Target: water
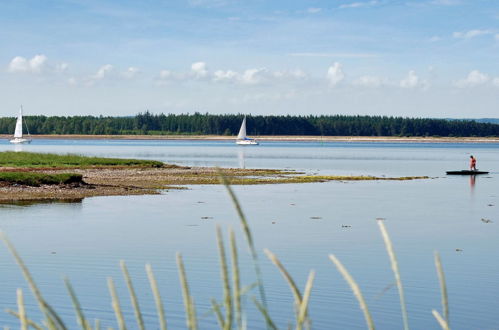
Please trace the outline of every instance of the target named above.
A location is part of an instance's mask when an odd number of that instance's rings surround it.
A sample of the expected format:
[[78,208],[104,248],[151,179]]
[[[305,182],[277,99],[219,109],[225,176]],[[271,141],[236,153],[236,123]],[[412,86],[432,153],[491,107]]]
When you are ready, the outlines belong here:
[[[62,153],[76,152],[88,155],[155,159],[183,165],[259,168],[289,168],[317,174],[359,174],[385,176],[428,175],[430,180],[404,181],[333,182],[324,183],[234,187],[248,217],[259,251],[266,247],[277,255],[303,289],[310,268],[317,272],[311,303],[311,316],[314,329],[366,329],[362,314],[348,286],[327,257],[333,252],[345,265],[360,284],[377,326],[384,329],[401,329],[402,322],[398,297],[388,259],[375,219],[384,218],[398,255],[408,306],[410,326],[415,329],[437,329],[438,325],[431,314],[432,309],[441,310],[438,281],[433,262],[433,251],[440,251],[447,280],[453,329],[487,329],[497,327],[499,321],[494,304],[499,294],[499,254],[498,225],[499,187],[496,168],[499,161],[499,144],[381,143],[320,143],[268,142],[256,147],[238,147],[229,142],[72,140],[36,140],[30,145],[21,146],[24,150]],[[215,317],[209,314],[211,297],[222,298],[214,225],[220,224],[226,235],[229,225],[236,231],[241,257],[243,284],[254,282],[253,270],[235,212],[223,187],[217,186],[191,186],[189,190],[169,191],[160,195],[86,198],[82,203],[68,204],[58,203],[0,207],[0,227],[11,239],[28,265],[46,298],[70,325],[76,325],[73,311],[61,277],[66,274],[74,285],[88,318],[101,318],[104,326],[115,324],[106,282],[108,275],[115,279],[125,316],[133,324],[133,312],[118,264],[121,259],[126,260],[149,328],[157,328],[155,309],[144,269],[144,263],[151,263],[159,282],[170,328],[185,328],[175,257],[177,250],[183,254],[202,329],[217,328]],[[261,252],[260,256],[271,314],[279,327],[285,328],[293,318],[293,296],[278,271]],[[3,280],[0,284],[0,309],[15,308],[15,291],[17,287],[27,288],[11,256],[2,247],[0,257]],[[474,178],[445,176],[445,171],[466,168],[470,152],[478,158],[478,168],[491,170],[491,174]],[[245,302],[249,328],[264,328],[261,318],[248,298]],[[16,319],[0,312],[0,324],[16,327]],[[41,317],[33,300],[28,298],[30,315],[36,320]],[[0,143],[0,150],[12,150],[14,146]],[[493,223],[483,223],[481,218],[490,219]],[[250,295],[258,296],[254,289]]]

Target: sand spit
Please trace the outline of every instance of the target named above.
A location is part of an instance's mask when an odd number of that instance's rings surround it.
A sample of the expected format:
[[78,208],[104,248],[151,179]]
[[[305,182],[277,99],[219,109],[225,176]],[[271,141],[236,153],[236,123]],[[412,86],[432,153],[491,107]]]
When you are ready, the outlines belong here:
[[[78,173],[83,175],[83,182],[68,184],[31,186],[0,182],[0,203],[7,203],[23,201],[63,200],[80,200],[86,197],[100,196],[157,194],[169,189],[185,189],[187,185],[210,184],[220,184],[219,169],[212,167],[192,167],[172,166],[166,165],[161,168],[127,167],[55,168],[0,168],[0,171],[24,171],[53,174],[62,173]],[[427,179],[427,177],[406,177],[392,178],[364,176],[321,176],[307,175],[297,172],[266,169],[223,169],[222,173],[226,176],[231,184],[238,185],[271,184],[300,183],[325,182],[334,180],[338,181],[381,180],[402,180]]]
[[[370,136],[251,136],[260,141],[290,141],[313,142],[387,142],[402,143],[406,142],[421,143],[499,143],[499,137],[394,137],[390,136],[386,137]],[[194,140],[217,141],[235,141],[236,136],[199,135],[32,135],[33,139],[102,139],[131,140]],[[11,139],[11,135],[0,135],[0,138]]]

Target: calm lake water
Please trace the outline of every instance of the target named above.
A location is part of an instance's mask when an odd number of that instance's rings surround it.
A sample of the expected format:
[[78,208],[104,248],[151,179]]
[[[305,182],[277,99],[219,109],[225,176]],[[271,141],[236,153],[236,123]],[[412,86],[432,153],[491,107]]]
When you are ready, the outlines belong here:
[[[363,316],[351,291],[328,258],[332,252],[342,261],[361,286],[377,327],[381,329],[401,329],[402,325],[398,296],[388,258],[375,219],[384,218],[398,255],[406,297],[410,324],[413,329],[439,329],[431,313],[432,308],[441,311],[438,280],[433,262],[434,250],[441,254],[449,292],[451,325],[453,329],[499,329],[499,316],[496,302],[499,296],[499,144],[401,143],[322,143],[266,142],[254,147],[239,147],[230,142],[91,140],[35,140],[32,144],[19,147],[26,151],[68,153],[102,156],[153,159],[184,165],[259,168],[283,168],[321,174],[356,174],[386,176],[428,175],[432,179],[411,181],[330,182],[326,183],[249,186],[234,187],[246,213],[259,251],[267,248],[276,253],[302,289],[311,268],[316,271],[310,314],[314,329],[366,329]],[[223,186],[193,186],[186,190],[165,191],[162,195],[87,198],[80,203],[68,204],[58,203],[24,206],[0,205],[0,228],[9,236],[28,265],[46,298],[74,329],[77,322],[62,280],[64,275],[70,278],[89,319],[100,318],[105,326],[116,326],[106,283],[108,275],[115,279],[125,316],[133,326],[133,312],[119,267],[119,259],[127,260],[148,328],[157,328],[155,308],[144,268],[144,263],[151,263],[158,279],[170,328],[186,328],[175,259],[175,252],[182,252],[199,315],[200,329],[217,328],[215,317],[210,314],[210,298],[222,299],[215,235],[215,224],[221,225],[226,234],[229,227],[234,228],[238,238],[244,284],[251,284],[254,280],[252,267],[236,215]],[[278,271],[261,252],[260,257],[271,315],[278,326],[284,329],[293,319],[293,296]],[[15,309],[16,287],[27,288],[18,268],[5,248],[0,247],[0,310]],[[478,169],[489,170],[491,174],[475,178],[445,175],[445,171],[467,168],[470,153],[478,157]],[[265,328],[262,319],[248,298],[245,318],[250,329]],[[42,318],[33,300],[28,297],[29,315],[35,320]],[[17,326],[16,319],[5,313],[0,313],[0,325]],[[17,147],[1,141],[0,150],[13,150]],[[254,289],[249,295],[258,296]],[[480,219],[491,219],[489,224]]]

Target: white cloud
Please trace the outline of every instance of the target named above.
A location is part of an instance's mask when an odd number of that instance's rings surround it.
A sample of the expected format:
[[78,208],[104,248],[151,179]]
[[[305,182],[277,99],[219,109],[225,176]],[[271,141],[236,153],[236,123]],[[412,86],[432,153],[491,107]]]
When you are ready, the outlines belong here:
[[126,71],[122,72],[122,76],[128,79],[131,79],[137,76],[140,72],[140,70],[136,67],[129,67]]
[[400,87],[405,88],[426,88],[428,87],[428,83],[427,81],[422,79],[418,76],[414,70],[410,70],[405,78],[400,81]]
[[204,78],[208,76],[208,72],[207,67],[205,62],[196,62],[191,65],[191,72],[194,76],[195,78],[199,79]]
[[114,68],[112,65],[108,64],[101,66],[96,73],[91,77],[95,80],[101,80],[108,76],[114,69]]
[[492,84],[496,87],[499,87],[499,77],[497,77],[492,80]]
[[438,36],[433,36],[427,40],[431,41],[429,42],[437,42],[441,40],[442,40],[442,38]]
[[492,34],[494,33],[490,30],[484,30],[474,29],[472,30],[471,30],[463,32],[454,32],[453,35],[454,38],[463,39],[469,39],[474,38],[480,36]]
[[345,4],[340,5],[338,8],[342,9],[349,8],[353,8],[370,7],[379,4],[379,1],[375,0],[370,0],[372,1],[362,2],[356,2]]
[[345,76],[342,69],[342,65],[340,63],[336,62],[333,65],[328,68],[327,74],[327,78],[330,84],[330,86],[335,86],[339,84],[340,82],[344,80]]
[[459,87],[460,88],[475,87],[487,83],[490,79],[488,75],[481,72],[477,70],[474,70],[469,73],[467,77],[463,79],[461,79],[455,82],[455,86]]
[[366,87],[372,87],[374,88],[382,86],[384,83],[383,79],[379,77],[373,76],[369,76],[365,75],[367,76],[362,76],[355,80],[354,79],[353,85],[357,86]]
[[309,8],[307,9],[307,13],[312,14],[316,14],[322,11],[322,8],[318,8],[312,7],[313,8]]
[[35,55],[33,58],[29,59],[19,56],[14,57],[9,64],[8,71],[13,73],[18,72],[37,73],[41,73],[46,68],[47,58],[45,55],[41,54],[39,55]]
[[246,84],[252,85],[261,83],[265,81],[266,79],[266,75],[268,74],[268,70],[264,68],[261,68],[257,69],[248,69],[244,71],[241,78],[241,83]]
[[213,81],[218,82],[232,82],[236,81],[240,79],[240,75],[236,72],[231,70],[224,71],[222,70],[218,70],[214,72],[213,77]]

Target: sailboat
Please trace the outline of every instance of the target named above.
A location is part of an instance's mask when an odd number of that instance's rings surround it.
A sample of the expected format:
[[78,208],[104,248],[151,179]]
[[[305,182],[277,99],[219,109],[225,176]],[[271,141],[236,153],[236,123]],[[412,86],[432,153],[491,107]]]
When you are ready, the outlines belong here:
[[253,139],[247,137],[246,134],[246,116],[245,116],[241,125],[238,136],[237,137],[236,144],[241,145],[258,145],[258,142]]
[[[16,144],[29,143],[32,141],[29,137],[29,131],[27,130],[28,135],[28,138],[23,138],[23,120],[22,111],[23,109],[21,105],[17,119],[15,128],[14,137],[10,142]],[[27,128],[27,126],[26,125],[26,130]]]

